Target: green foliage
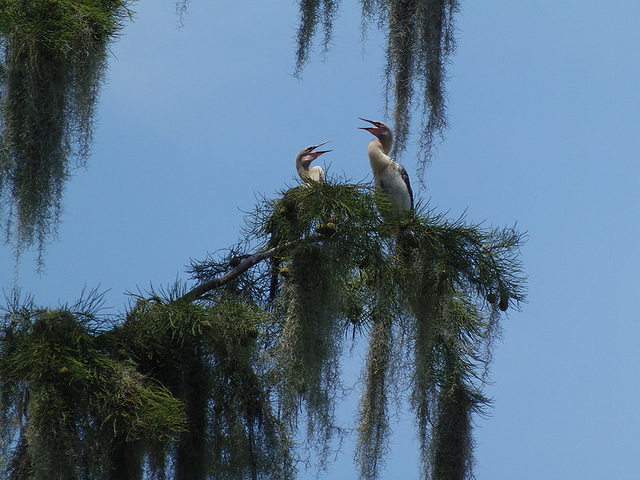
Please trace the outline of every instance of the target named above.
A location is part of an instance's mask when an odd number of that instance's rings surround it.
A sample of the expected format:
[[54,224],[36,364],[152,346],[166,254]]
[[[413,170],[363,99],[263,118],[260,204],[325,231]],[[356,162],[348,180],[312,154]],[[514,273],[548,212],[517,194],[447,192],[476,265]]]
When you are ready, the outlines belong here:
[[422,445],[424,476],[431,470],[431,478],[461,479],[471,477],[472,457],[471,414],[480,412],[488,402],[480,393],[490,362],[493,342],[500,335],[498,306],[485,300],[490,294],[498,292],[515,307],[524,299],[524,283],[517,251],[524,237],[513,229],[496,229],[484,230],[478,225],[465,225],[461,219],[452,223],[437,216],[429,215],[408,226],[404,233],[409,239],[407,248],[400,254],[403,265],[400,280],[413,322],[409,325],[409,349],[413,371],[410,381],[412,388],[411,400]]
[[[345,330],[353,325],[354,333],[370,333],[370,344],[363,379],[363,392],[360,405],[356,456],[363,478],[378,479],[388,447],[388,404],[394,393],[405,390],[404,381],[412,386],[411,400],[423,448],[423,467],[439,478],[450,478],[436,473],[443,470],[444,437],[458,439],[460,455],[452,462],[463,465],[461,478],[472,474],[471,416],[488,404],[480,392],[491,358],[493,342],[499,335],[499,313],[524,301],[524,281],[517,253],[524,236],[513,229],[484,229],[477,225],[466,225],[462,219],[452,222],[419,207],[414,217],[383,222],[376,212],[384,210],[386,200],[354,186],[328,183],[290,189],[259,216],[269,247],[281,245],[279,274],[284,280],[276,314],[283,320],[275,352],[283,383],[283,410],[293,418],[302,405],[308,409],[307,431],[326,433],[315,442],[326,447],[332,427],[333,404],[341,388],[338,377],[341,348]],[[446,428],[451,412],[459,412],[464,435],[455,436]],[[446,394],[455,380],[455,393],[465,397],[465,409],[455,409],[460,398]],[[399,374],[400,365],[408,366],[405,374]]]
[[0,380],[2,384],[2,430],[7,448],[16,441],[15,430],[17,425],[20,446],[13,463],[13,477],[22,478],[18,471],[28,472],[28,478],[41,479],[74,478],[109,478],[111,461],[108,446],[120,436],[129,440],[141,438],[166,439],[185,427],[182,406],[167,390],[143,377],[128,364],[119,362],[101,348],[99,340],[82,316],[63,310],[22,310],[8,311],[4,324],[4,339],[0,353]]
[[[226,297],[207,304],[163,299],[155,294],[148,299],[140,298],[123,323],[114,333],[110,340],[120,353],[135,363],[140,371],[168,388],[172,395],[183,403],[187,419],[187,428],[179,437],[172,453],[176,478],[195,479],[208,477],[237,479],[260,474],[280,478],[289,478],[291,469],[289,442],[271,408],[268,388],[256,367],[259,331],[268,323],[268,315],[257,306]],[[165,446],[154,453],[153,463],[158,472],[167,469],[167,450]]]
[[282,197],[259,208],[255,224],[268,239],[268,245],[278,248],[279,267],[277,273],[282,279],[281,291],[275,306],[275,312],[279,319],[279,330],[274,352],[280,384],[279,398],[284,416],[292,426],[297,425],[298,412],[304,409],[307,413],[306,431],[309,445],[315,445],[320,455],[320,464],[324,464],[328,456],[330,440],[339,429],[334,425],[333,415],[336,397],[340,392],[340,361],[345,320],[353,311],[355,296],[352,286],[355,267],[375,257],[381,258],[380,238],[371,232],[378,219],[371,196],[363,195],[364,187],[326,182],[312,184],[291,189],[283,193]]
[[[330,180],[291,188],[272,200],[261,200],[247,224],[245,239],[220,259],[192,263],[191,271],[198,284],[192,291],[178,284],[167,292],[138,295],[125,316],[100,325],[91,309],[67,308],[53,311],[15,304],[6,314],[0,353],[2,436],[12,478],[55,478],[52,472],[63,472],[65,478],[186,479],[294,478],[296,466],[316,456],[320,469],[327,464],[333,441],[344,433],[335,423],[334,412],[345,387],[341,382],[341,359],[349,339],[368,338],[368,352],[362,374],[362,391],[357,419],[356,459],[362,479],[379,479],[388,450],[390,402],[407,399],[415,416],[425,478],[462,480],[473,476],[473,418],[489,406],[482,392],[502,314],[524,301],[524,281],[517,251],[525,238],[514,229],[490,229],[446,219],[419,206],[410,218],[385,218],[386,198],[363,186]],[[294,448],[294,440],[302,435],[308,448]]]
[[[455,16],[460,8],[458,0],[362,0],[363,37],[369,25],[373,23],[387,35],[385,79],[386,112],[392,111],[392,116],[395,127],[395,140],[392,156],[399,158],[406,148],[410,131],[411,115],[414,109],[416,96],[422,107],[421,152],[419,173],[421,178],[435,146],[436,137],[442,136],[447,127],[446,108],[446,68],[450,56],[455,50]],[[321,25],[324,31],[323,48],[324,53],[331,39],[332,25],[340,5],[339,1],[300,0],[300,21],[298,29],[298,47],[296,53],[296,75],[300,76],[304,66],[309,60],[312,41],[317,29]]]
[[77,164],[82,165],[88,157],[92,139],[95,107],[101,83],[104,77],[108,45],[116,36],[129,12],[127,8],[128,0],[5,0],[0,11],[0,60],[1,64],[0,95],[1,132],[0,141],[0,214],[4,214],[7,237],[12,239],[18,255],[27,247],[37,246],[39,250],[39,266],[41,266],[44,246],[55,235],[61,211],[61,199],[65,183],[71,173],[70,160],[75,157]]
[[[327,464],[331,441],[339,431],[333,414],[341,394],[340,363],[348,334],[369,339],[358,414],[356,458],[362,479],[379,479],[388,449],[390,402],[406,391],[416,419],[424,478],[463,480],[472,477],[473,452],[472,420],[489,405],[482,392],[503,313],[525,301],[524,282],[518,251],[525,237],[514,229],[490,229],[447,219],[419,207],[409,218],[388,218],[389,199],[365,187],[329,179],[288,189],[275,200],[262,200],[249,220],[244,239],[221,259],[193,263],[189,270],[198,284],[192,291],[176,285],[169,293],[137,296],[131,309],[120,318],[101,323],[94,310],[64,307],[53,311],[14,301],[4,317],[0,347],[0,444],[5,474],[10,479],[197,479],[293,478],[298,459],[292,440],[303,432],[318,454],[321,468]],[[70,159],[81,165],[89,155],[96,99],[106,66],[106,50],[129,13],[127,0],[5,0],[0,10],[0,114],[2,118],[0,153],[0,209],[18,253],[35,244],[42,255],[44,244],[56,231],[64,185],[71,172]],[[453,20],[459,8],[458,0],[362,0],[363,30],[373,23],[387,32],[386,110],[393,108],[397,156],[405,149],[416,96],[422,100],[422,168],[431,154],[435,137],[446,129],[444,71],[455,45]],[[324,31],[323,54],[328,48],[340,3],[332,0],[300,0],[296,76],[301,74],[319,26]],[[183,14],[189,0],[177,0],[176,9]]]

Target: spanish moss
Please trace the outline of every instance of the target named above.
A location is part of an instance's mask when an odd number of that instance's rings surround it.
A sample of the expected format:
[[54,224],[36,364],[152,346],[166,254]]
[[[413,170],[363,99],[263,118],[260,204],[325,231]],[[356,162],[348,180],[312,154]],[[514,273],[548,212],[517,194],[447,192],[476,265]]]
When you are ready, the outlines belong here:
[[284,416],[296,424],[299,410],[303,409],[307,412],[306,434],[317,446],[321,468],[327,461],[330,441],[340,432],[334,424],[335,401],[340,394],[340,361],[347,306],[344,293],[348,288],[355,260],[371,248],[372,240],[355,220],[360,215],[365,224],[374,221],[371,199],[362,195],[357,187],[331,184],[330,178],[326,183],[291,189],[275,205],[267,222],[271,244],[285,246],[294,239],[307,241],[284,250],[277,274],[282,277],[282,285],[276,311],[281,320],[281,330],[275,352],[282,383],[280,395]]
[[342,287],[336,273],[338,265],[319,249],[310,248],[293,257],[288,264],[290,271],[283,287],[282,300],[286,305],[279,347],[277,351],[279,367],[282,371],[283,383],[282,400],[285,418],[295,421],[299,409],[303,407],[307,414],[306,430],[311,444],[318,445],[321,464],[325,463],[328,456],[329,443],[335,432],[333,418],[336,396],[339,392],[342,325],[339,321],[341,308],[339,291]]
[[[22,308],[8,312],[3,323],[4,339],[0,353],[0,380],[2,384],[1,417],[5,454],[12,459],[10,470],[14,478],[31,478],[35,479],[74,478],[80,479],[111,478],[113,469],[118,464],[110,453],[120,437],[130,444],[142,438],[152,438],[156,441],[167,441],[184,427],[181,403],[165,389],[142,376],[129,365],[118,361],[103,350],[99,337],[86,318],[66,310],[34,310]],[[130,461],[137,466],[141,463],[139,457]],[[17,440],[17,449],[13,455],[10,450]]]
[[[443,137],[448,125],[446,113],[446,68],[456,47],[455,15],[460,11],[459,0],[361,0],[363,32],[362,37],[366,38],[366,28],[373,24],[387,35],[386,64],[384,71],[385,89],[385,113],[394,120],[396,140],[391,155],[399,158],[406,149],[411,131],[412,116],[417,106],[421,106],[420,149],[418,167],[419,179],[423,178],[424,170],[430,161],[438,139]],[[320,2],[316,0],[304,0],[299,2],[301,17],[298,29],[298,48],[296,54],[296,75],[300,75],[303,68],[310,58],[313,37],[321,24],[325,35],[322,43],[324,53],[331,38],[331,23],[338,9],[338,2],[330,2],[330,8],[323,3],[324,15],[320,15]]]
[[3,74],[0,78],[0,218],[4,223],[7,239],[15,248],[17,257],[27,248],[36,247],[38,251],[38,266],[43,267],[45,245],[55,238],[62,210],[61,200],[65,184],[75,167],[84,165],[89,155],[92,142],[96,106],[99,90],[105,75],[108,46],[116,37],[128,15],[127,0],[6,0],[0,13],[0,59]]
[[297,33],[296,67],[295,74],[299,78],[304,67],[309,60],[312,46],[312,41],[318,27],[321,27],[323,31],[322,50],[321,55],[323,56],[328,52],[330,43],[332,36],[333,23],[337,16],[340,0],[299,0],[300,14],[300,26]]
[[[156,471],[166,470],[168,463],[167,454],[172,457],[175,479],[204,479],[213,472],[216,478],[230,479],[253,478],[264,475],[285,479],[291,477],[291,463],[288,438],[271,409],[268,387],[261,379],[261,370],[257,367],[259,327],[265,323],[265,313],[257,307],[229,298],[221,299],[213,306],[188,303],[180,300],[168,301],[155,293],[146,298],[139,298],[125,322],[113,338],[120,351],[124,351],[138,364],[138,369],[166,387],[184,406],[187,423],[170,452],[165,447],[155,452]],[[180,296],[180,292],[173,292],[172,297]]]
[[487,403],[485,398],[465,384],[455,371],[451,371],[444,381],[439,393],[437,417],[433,429],[432,439],[429,451],[431,457],[428,462],[423,462],[429,465],[432,480],[469,480],[473,478],[473,459],[472,414],[481,413],[481,406]]
[[359,468],[361,479],[372,480],[378,479],[385,464],[385,458],[389,451],[388,440],[391,432],[389,424],[389,392],[391,380],[393,339],[392,318],[379,312],[374,317],[373,325],[365,368],[364,389],[360,402],[358,424],[358,442],[356,448],[355,458]]
[[[416,84],[421,88],[422,108],[421,134],[420,143],[424,161],[420,162],[418,171],[421,179],[427,162],[431,157],[437,137],[442,137],[448,125],[446,114],[446,68],[456,47],[455,30],[455,15],[460,11],[459,0],[430,0],[418,2],[417,13],[415,49],[417,55],[416,66],[418,73],[414,78]],[[409,112],[405,115],[394,114],[395,121],[404,124],[408,124],[410,120]],[[398,145],[396,151],[400,152],[404,149],[405,145]]]
[[[416,417],[424,478],[445,479],[463,479],[472,477],[472,416],[489,403],[480,393],[485,380],[490,361],[493,342],[500,333],[496,309],[491,292],[501,291],[503,297],[519,302],[523,300],[519,262],[513,255],[513,250],[521,243],[521,236],[509,229],[484,232],[476,227],[469,227],[459,221],[443,225],[439,222],[418,224],[412,231],[418,235],[417,247],[406,261],[406,297],[415,320],[412,346],[414,371],[412,382],[411,404]],[[505,255],[495,256],[495,250],[504,249]]]

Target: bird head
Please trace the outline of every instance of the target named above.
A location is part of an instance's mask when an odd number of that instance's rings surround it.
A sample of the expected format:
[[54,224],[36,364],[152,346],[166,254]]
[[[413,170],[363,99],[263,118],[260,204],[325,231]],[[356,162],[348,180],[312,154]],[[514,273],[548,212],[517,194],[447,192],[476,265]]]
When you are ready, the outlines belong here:
[[369,120],[359,117],[359,119],[369,123],[373,125],[372,127],[358,127],[361,129],[368,131],[379,139],[383,146],[385,153],[389,153],[393,140],[393,135],[391,130],[389,126],[382,122]]
[[300,151],[296,159],[296,164],[302,164],[308,168],[308,165],[322,154],[330,152],[332,150],[316,151],[317,148],[329,142],[330,141],[326,141],[319,144],[310,146]]

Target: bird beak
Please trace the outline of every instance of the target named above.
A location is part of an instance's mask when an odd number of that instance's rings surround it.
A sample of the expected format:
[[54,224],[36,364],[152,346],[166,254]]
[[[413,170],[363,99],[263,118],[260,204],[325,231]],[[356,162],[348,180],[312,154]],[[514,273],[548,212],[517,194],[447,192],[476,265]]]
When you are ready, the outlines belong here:
[[330,142],[331,141],[326,141],[319,144],[315,145],[314,144],[311,148],[311,150],[315,150],[317,148]]
[[333,150],[318,151],[314,152],[313,150],[314,150],[319,147],[328,143],[330,141],[326,141],[319,144],[312,146],[310,155],[312,155],[314,159],[323,154],[331,151]]
[[375,126],[371,127],[359,127],[359,129],[362,129],[367,131],[379,138],[384,133],[384,129],[375,125],[377,122],[369,120],[359,117],[359,119],[372,124],[373,125]]
[[332,150],[325,150],[327,151],[323,151],[311,152],[307,154],[308,156],[312,157],[312,161],[316,159],[323,154],[326,153],[330,152]]

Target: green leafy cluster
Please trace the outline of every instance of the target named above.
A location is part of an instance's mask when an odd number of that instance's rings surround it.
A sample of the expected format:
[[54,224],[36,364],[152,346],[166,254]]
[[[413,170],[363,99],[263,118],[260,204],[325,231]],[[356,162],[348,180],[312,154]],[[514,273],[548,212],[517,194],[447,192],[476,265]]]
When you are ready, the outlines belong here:
[[[421,207],[404,218],[382,215],[389,200],[369,188],[328,178],[324,183],[305,184],[282,192],[275,200],[262,199],[248,221],[244,239],[218,260],[211,258],[191,265],[196,287],[174,286],[167,291],[137,295],[125,315],[100,324],[96,315],[71,308],[52,310],[13,306],[5,316],[0,355],[0,380],[2,384],[2,436],[12,478],[49,478],[52,471],[66,472],[66,478],[142,478],[204,479],[293,478],[299,465],[316,460],[320,469],[327,465],[334,440],[343,438],[344,429],[335,423],[334,413],[345,389],[340,369],[345,350],[363,338],[368,344],[357,421],[356,459],[362,479],[379,479],[389,447],[389,413],[392,402],[407,399],[415,416],[425,479],[470,479],[473,465],[473,417],[488,408],[483,389],[503,313],[525,301],[524,282],[518,252],[524,237],[514,229],[488,229],[447,219]],[[294,441],[302,436],[307,447],[296,448]]]
[[[183,301],[177,298],[163,299],[155,293],[150,299],[140,298],[123,323],[112,335],[119,353],[136,364],[139,371],[166,387],[183,404],[188,426],[177,439],[172,452],[176,478],[205,478],[215,472],[215,478],[242,478],[268,472],[275,478],[288,478],[291,463],[287,437],[282,435],[278,419],[273,414],[269,400],[269,388],[256,365],[260,331],[268,322],[266,313],[254,305],[227,297],[206,304]],[[167,447],[154,451],[154,469],[158,472],[168,469]]]
[[101,346],[100,337],[91,331],[87,320],[66,310],[21,310],[9,312],[5,317],[0,354],[0,367],[2,426],[5,448],[17,447],[13,455],[3,452],[12,459],[11,479],[88,478],[110,478],[112,459],[109,448],[119,436],[131,441],[142,438],[163,439],[171,437],[184,428],[185,421],[182,406],[165,388],[144,377],[129,364],[118,361]]
[[[435,478],[466,478],[449,474],[445,464],[462,465],[465,475],[470,475],[472,454],[471,417],[489,404],[481,392],[495,339],[500,336],[499,317],[508,307],[515,308],[524,300],[524,278],[519,260],[519,248],[525,237],[514,229],[484,229],[479,225],[467,225],[462,218],[452,222],[419,206],[414,216],[392,219],[378,214],[385,210],[385,197],[357,185],[334,184],[329,182],[290,189],[261,213],[258,223],[269,247],[278,247],[278,273],[282,284],[275,311],[282,324],[274,352],[280,373],[284,412],[297,412],[305,406],[308,416],[307,432],[322,432],[315,444],[327,446],[331,431],[337,431],[332,416],[335,400],[340,393],[339,368],[346,330],[369,337],[369,350],[363,374],[363,390],[358,418],[359,439],[356,454],[362,478],[377,479],[382,469],[390,431],[387,417],[390,401],[411,384],[410,399],[422,445],[424,470]],[[463,444],[454,456],[448,455],[449,420],[456,412],[465,434],[452,437]],[[464,409],[455,408],[464,399]]]
[[129,0],[5,0],[0,11],[0,107],[1,125],[0,148],[0,211],[3,215],[7,236],[15,244],[17,255],[27,247],[37,246],[40,252],[39,261],[41,266],[44,246],[55,234],[61,211],[61,199],[65,183],[71,172],[72,158],[81,166],[88,157],[92,139],[96,104],[100,87],[105,74],[108,45],[117,35],[130,11],[126,8]]

